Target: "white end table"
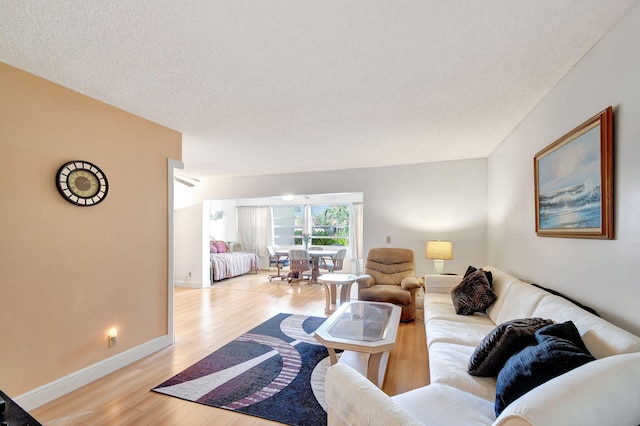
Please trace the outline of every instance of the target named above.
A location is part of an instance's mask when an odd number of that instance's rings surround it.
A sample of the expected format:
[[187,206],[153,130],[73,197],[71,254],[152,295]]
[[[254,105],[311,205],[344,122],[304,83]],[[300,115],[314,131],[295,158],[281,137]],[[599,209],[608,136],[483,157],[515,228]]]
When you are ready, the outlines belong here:
[[[326,301],[325,314],[331,314],[342,304],[350,301],[351,286],[358,276],[351,274],[345,274],[331,273],[320,275],[317,280],[322,284],[325,290]],[[338,304],[337,297],[337,287],[340,287],[340,298]]]

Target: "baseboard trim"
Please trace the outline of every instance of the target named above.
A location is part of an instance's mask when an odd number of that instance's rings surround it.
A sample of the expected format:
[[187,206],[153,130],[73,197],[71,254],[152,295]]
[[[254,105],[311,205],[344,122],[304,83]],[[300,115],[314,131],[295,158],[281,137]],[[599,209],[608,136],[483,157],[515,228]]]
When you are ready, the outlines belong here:
[[202,282],[188,281],[175,281],[175,286],[180,287],[197,289],[201,289],[204,288],[203,284]]
[[13,398],[21,407],[28,411],[32,410],[56,399],[79,388],[111,373],[158,351],[170,345],[169,335],[165,335],[126,351],[100,362],[75,372]]

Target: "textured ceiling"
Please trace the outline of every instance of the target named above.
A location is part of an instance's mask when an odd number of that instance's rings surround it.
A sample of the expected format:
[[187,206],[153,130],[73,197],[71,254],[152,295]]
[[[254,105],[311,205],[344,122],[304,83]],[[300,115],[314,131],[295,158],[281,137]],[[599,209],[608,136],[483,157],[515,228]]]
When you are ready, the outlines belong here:
[[113,0],[64,1],[0,0],[0,60],[183,133],[184,174],[201,177],[208,175],[250,175],[366,167],[486,157],[579,60],[637,1],[633,0],[425,0],[413,1],[347,0],[203,1]]

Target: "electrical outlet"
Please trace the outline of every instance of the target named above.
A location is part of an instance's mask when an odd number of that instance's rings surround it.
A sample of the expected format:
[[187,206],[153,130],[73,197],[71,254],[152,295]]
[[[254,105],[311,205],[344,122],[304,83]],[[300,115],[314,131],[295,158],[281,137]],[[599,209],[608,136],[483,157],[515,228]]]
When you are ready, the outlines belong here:
[[386,238],[386,243],[391,243],[391,238],[392,237],[388,236]]

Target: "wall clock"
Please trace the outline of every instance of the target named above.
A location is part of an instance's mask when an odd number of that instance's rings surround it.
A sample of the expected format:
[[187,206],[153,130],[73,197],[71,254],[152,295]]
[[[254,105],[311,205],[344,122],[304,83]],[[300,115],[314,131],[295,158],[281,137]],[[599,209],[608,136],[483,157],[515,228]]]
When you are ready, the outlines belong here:
[[63,164],[58,171],[56,177],[56,184],[59,191],[63,198],[73,204],[81,206],[91,206],[100,203],[106,197],[108,189],[108,182],[106,176],[99,167],[87,161],[81,160],[75,160]]

